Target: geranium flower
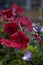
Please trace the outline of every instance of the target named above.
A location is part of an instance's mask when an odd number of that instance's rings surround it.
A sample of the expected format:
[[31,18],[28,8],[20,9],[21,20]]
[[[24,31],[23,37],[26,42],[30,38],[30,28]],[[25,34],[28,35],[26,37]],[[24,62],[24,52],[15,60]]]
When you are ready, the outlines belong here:
[[15,4],[13,4],[12,3],[11,8],[15,13],[19,15],[23,14],[23,10],[22,7],[19,6]]
[[31,20],[27,17],[23,17],[23,19],[21,23],[22,27],[24,25],[25,26],[25,30],[28,31],[32,31],[33,28]]
[[4,15],[0,17],[0,20],[3,22],[1,23],[6,23],[4,22],[6,19],[6,15]]
[[37,34],[34,34],[35,41],[36,39],[39,43],[40,45],[42,42],[42,40],[39,34],[35,33]]
[[18,31],[18,25],[15,23],[9,23],[5,24],[4,28],[4,32],[10,35]]
[[29,24],[27,25],[25,30],[28,32],[31,32],[33,29],[32,24]]
[[32,53],[29,51],[27,51],[22,58],[23,60],[28,61],[32,61]]
[[16,14],[17,9],[17,5],[16,4],[12,4],[11,7],[11,8]]
[[13,45],[12,43],[13,47],[20,49],[23,49],[27,47],[27,42],[28,44],[29,39],[25,33],[21,31],[17,31],[16,33],[11,35],[10,38],[10,39],[13,43]]
[[0,23],[4,23],[4,22],[6,19],[6,15],[2,15],[2,11],[4,10],[0,10],[0,19],[2,22]]
[[28,24],[29,18],[24,16],[23,18],[22,16],[22,21],[20,21],[21,26],[26,26]]
[[11,47],[11,41],[3,38],[1,40],[1,44],[6,46],[7,48]]
[[6,15],[6,19],[10,20],[11,18],[14,19],[15,13],[10,9],[6,9],[8,10],[3,10],[2,13],[3,16]]
[[23,7],[22,9],[19,5],[17,8],[17,13],[20,15],[24,14],[23,13]]
[[22,20],[22,17],[17,17],[17,19],[15,21],[18,26],[19,24]]
[[19,24],[20,22],[20,25],[25,27],[25,30],[30,32],[31,31],[33,30],[33,24],[29,18],[24,16],[25,17],[19,17],[16,19],[16,23]]

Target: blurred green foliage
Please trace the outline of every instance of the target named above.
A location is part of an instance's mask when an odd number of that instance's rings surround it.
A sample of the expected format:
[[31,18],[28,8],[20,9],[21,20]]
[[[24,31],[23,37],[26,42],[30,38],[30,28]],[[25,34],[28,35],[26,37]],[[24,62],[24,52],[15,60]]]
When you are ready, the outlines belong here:
[[[42,51],[43,47],[43,43],[41,47],[39,46],[40,47],[36,46],[35,47],[31,45],[29,45],[26,49],[22,50],[14,49],[15,48],[5,49],[7,48],[1,45],[0,54],[0,62],[2,62],[2,65],[32,65],[28,60],[27,62],[22,59],[23,56],[25,52],[30,51],[31,51],[32,55],[32,61],[33,65],[43,65],[43,49]],[[1,64],[0,63],[0,65],[1,65]]]

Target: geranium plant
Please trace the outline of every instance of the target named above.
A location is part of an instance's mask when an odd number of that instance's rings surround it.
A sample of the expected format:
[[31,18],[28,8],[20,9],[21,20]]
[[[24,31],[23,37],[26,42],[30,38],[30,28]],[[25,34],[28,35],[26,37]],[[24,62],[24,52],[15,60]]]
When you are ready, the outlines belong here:
[[19,6],[15,4],[12,4],[10,8],[6,10],[0,10],[0,65],[43,65],[43,26],[37,26],[37,24],[31,21],[28,17],[24,16],[22,16],[23,14],[23,9]]

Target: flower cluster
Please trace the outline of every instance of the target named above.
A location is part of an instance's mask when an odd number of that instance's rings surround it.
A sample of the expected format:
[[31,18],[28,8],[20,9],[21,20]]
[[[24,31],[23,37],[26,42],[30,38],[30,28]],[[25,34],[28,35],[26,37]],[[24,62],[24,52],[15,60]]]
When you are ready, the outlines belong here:
[[[27,17],[26,16],[22,16],[23,12],[23,9],[19,6],[15,5],[17,4],[12,4],[10,8],[6,10],[0,10],[0,45],[4,45],[7,49],[11,48],[15,48],[19,50],[23,50],[27,48],[28,45],[29,47],[29,42],[35,40],[37,40],[39,44],[42,44],[43,43],[43,39],[41,35],[41,34],[43,31],[43,26],[38,26]],[[30,61],[28,62],[32,61],[32,53],[28,50],[24,55],[22,58],[23,60],[28,61]],[[32,35],[33,35],[33,39],[31,40],[29,35],[27,35],[30,33]],[[34,32],[34,34],[31,33],[32,32]],[[28,34],[27,33],[25,32],[28,32]],[[7,37],[8,35],[8,39]]]
[[[21,26],[26,26],[27,27],[27,24],[29,25],[30,24],[30,26],[29,26],[29,31],[31,28],[32,27],[32,24],[31,21],[27,17],[19,17],[20,15],[23,14],[23,9],[20,6],[17,6],[16,4],[13,4],[11,5],[11,8],[7,9],[7,10],[1,10],[1,13],[0,13],[0,19],[2,21],[1,23],[2,23],[2,26],[3,26],[3,31],[5,34],[9,35],[9,39],[6,39],[6,38],[2,37],[0,41],[1,41],[1,44],[4,45],[7,47],[10,48],[10,47],[13,47],[13,48],[18,48],[18,49],[21,49],[21,50],[27,47],[29,41],[29,37],[21,29],[22,28]],[[27,23],[26,23],[26,20],[27,20]],[[5,21],[7,21],[7,23]],[[18,17],[17,16],[18,16]],[[17,18],[16,17],[17,17]]]

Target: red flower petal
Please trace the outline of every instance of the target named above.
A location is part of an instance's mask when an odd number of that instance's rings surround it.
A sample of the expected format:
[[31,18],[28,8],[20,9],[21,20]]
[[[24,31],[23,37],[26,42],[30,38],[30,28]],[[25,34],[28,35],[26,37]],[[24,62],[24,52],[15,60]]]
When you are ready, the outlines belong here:
[[17,12],[19,15],[23,14],[23,10],[19,5],[17,8]]
[[7,40],[3,38],[2,40],[1,38],[1,44],[6,46],[7,48],[11,47],[11,41],[9,40]]
[[14,18],[15,14],[12,10],[13,9],[6,9],[8,10],[3,10],[2,13],[2,15],[6,15],[6,19],[8,19],[8,20],[12,18]]
[[39,43],[40,44],[43,42],[39,34],[34,34],[34,37]]
[[4,28],[4,32],[10,35],[18,31],[18,25],[17,27],[16,23],[7,23],[9,24],[5,24]]
[[14,47],[21,49],[26,48],[27,44],[29,40],[29,39],[25,33],[21,31],[17,31],[16,33],[11,35],[10,38],[10,39],[13,43]]

